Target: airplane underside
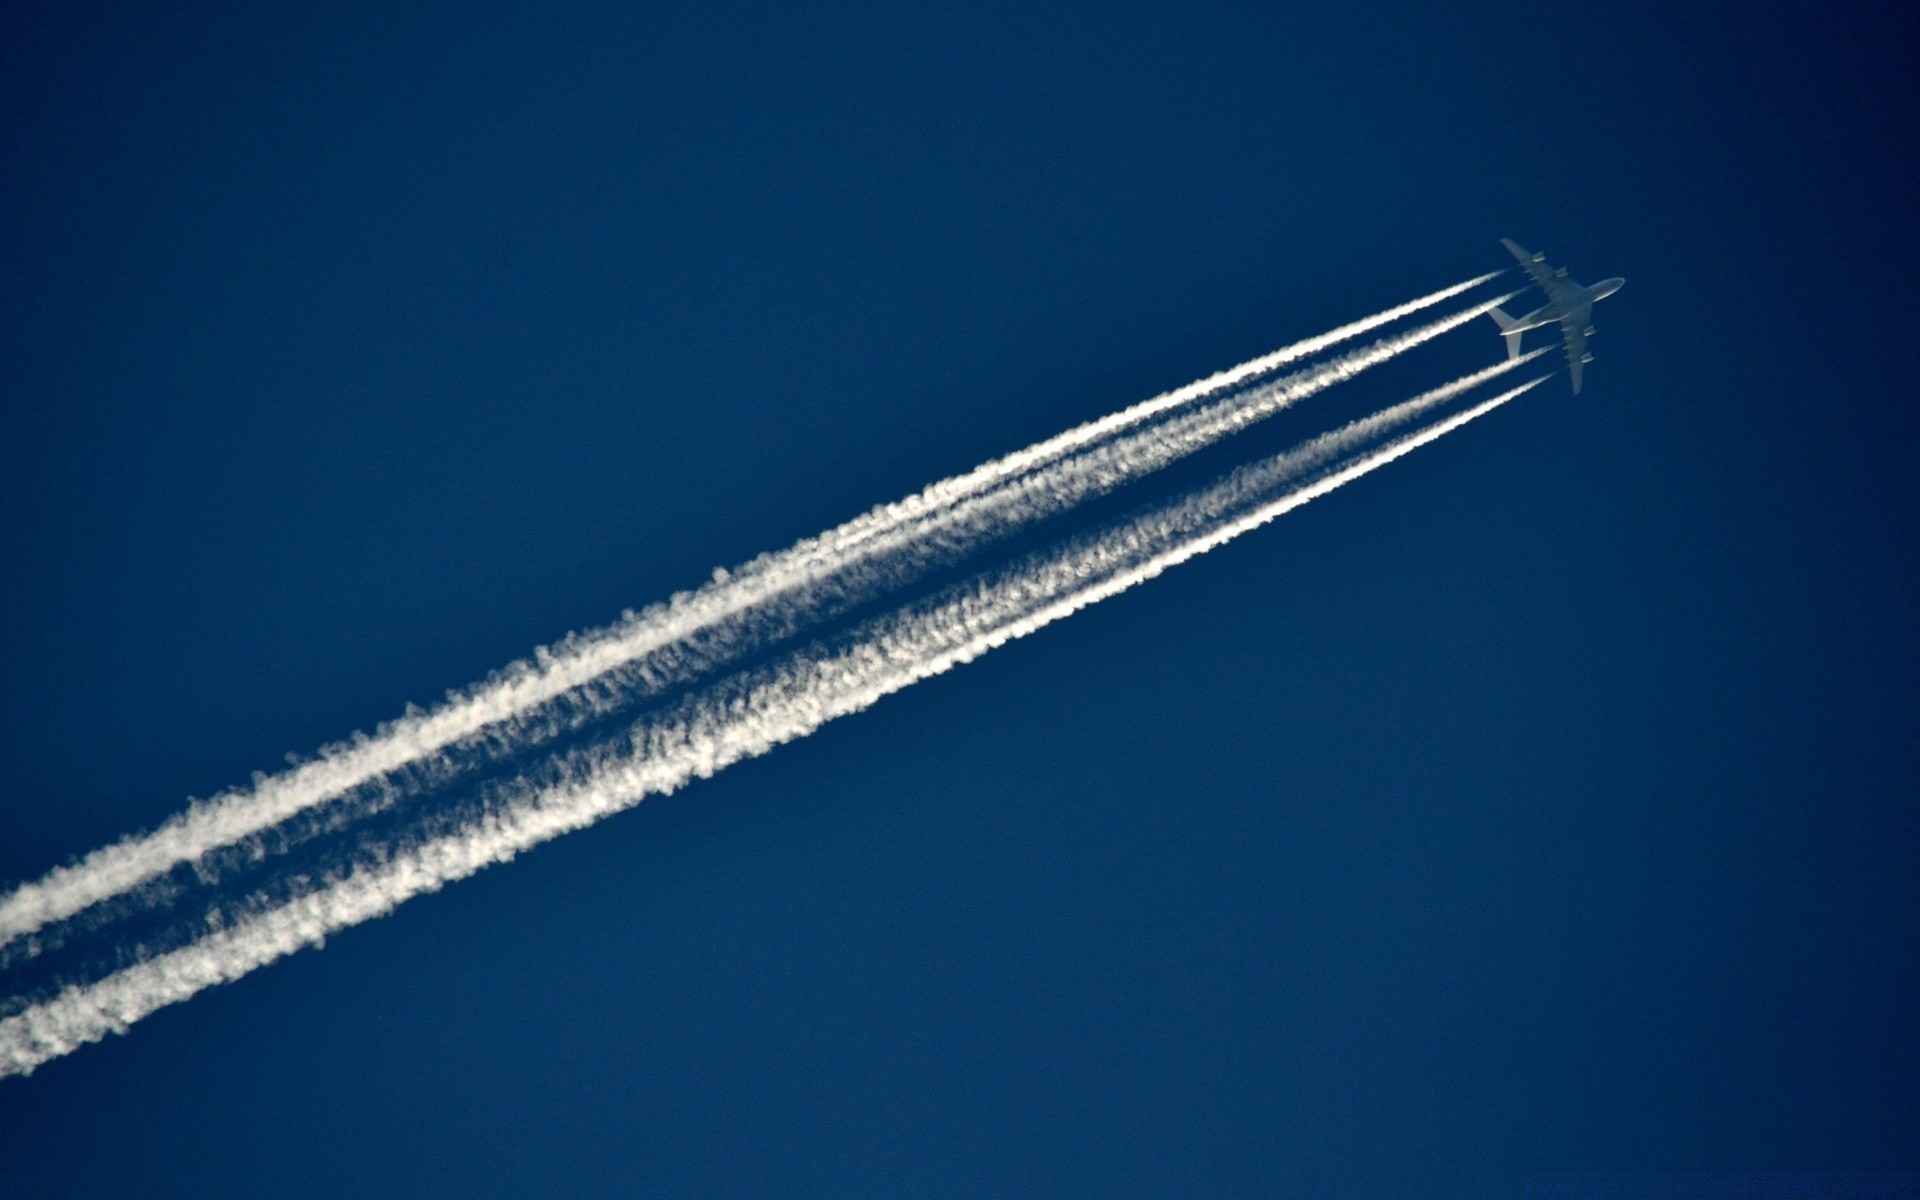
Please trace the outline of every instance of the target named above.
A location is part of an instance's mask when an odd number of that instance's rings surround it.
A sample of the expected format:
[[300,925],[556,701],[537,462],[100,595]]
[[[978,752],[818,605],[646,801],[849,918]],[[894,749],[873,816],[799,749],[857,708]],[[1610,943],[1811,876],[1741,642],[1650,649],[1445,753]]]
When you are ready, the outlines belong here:
[[1505,237],[1501,241],[1535,285],[1547,295],[1549,303],[1517,319],[1495,307],[1489,314],[1499,327],[1510,362],[1520,357],[1522,336],[1528,331],[1558,323],[1563,335],[1570,379],[1574,394],[1580,393],[1584,366],[1594,360],[1586,342],[1597,333],[1591,318],[1592,304],[1616,292],[1626,281],[1615,276],[1588,287],[1572,281],[1566,268],[1555,269],[1546,265],[1544,253],[1530,252]]

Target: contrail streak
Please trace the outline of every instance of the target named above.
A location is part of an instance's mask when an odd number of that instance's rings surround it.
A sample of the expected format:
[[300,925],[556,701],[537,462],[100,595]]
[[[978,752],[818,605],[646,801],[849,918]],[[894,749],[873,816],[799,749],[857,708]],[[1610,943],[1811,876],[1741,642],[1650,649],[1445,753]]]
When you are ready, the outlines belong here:
[[[176,867],[257,834],[391,773],[423,763],[509,719],[528,714],[605,675],[803,588],[829,580],[836,596],[859,598],[912,563],[880,564],[874,579],[845,578],[851,568],[875,562],[917,539],[926,554],[951,554],[958,544],[1005,531],[1124,482],[1352,375],[1477,316],[1499,300],[1229,398],[1191,417],[1158,452],[1145,432],[1074,470],[1091,448],[1270,374],[1281,367],[1437,304],[1498,277],[1499,271],[1460,283],[1306,340],[1058,435],[882,507],[777,554],[764,555],[731,572],[716,570],[714,581],[599,631],[573,636],[507,668],[429,712],[413,710],[373,734],[323,749],[317,758],[277,775],[256,774],[252,785],[197,803],[149,833],[123,838],[0,898],[0,946],[152,881]],[[623,679],[609,694],[624,694],[633,681]],[[509,746],[524,730],[502,731]],[[32,943],[9,951],[34,954]],[[685,682],[668,669],[654,674]],[[713,647],[701,648],[710,666]]]
[[822,724],[1134,586],[1426,445],[1540,384],[1542,376],[1343,462],[1345,456],[1458,394],[1457,381],[1232,473],[1215,484],[865,624],[851,634],[724,682],[601,748],[571,757],[557,782],[503,789],[487,812],[457,830],[395,849],[386,860],[356,867],[318,889],[272,908],[246,915],[197,941],[64,991],[0,1022],[0,1075],[21,1074],[215,984],[232,980],[329,935],[603,817],[811,732]]
[[[1304,399],[1473,319],[1501,301],[1497,298],[1333,359],[1093,445],[1040,470],[1022,475],[865,541],[856,555],[787,585],[760,605],[721,617],[665,646],[636,646],[632,657],[545,705],[502,714],[486,731],[486,741],[497,754],[515,753],[610,714],[633,701],[705,675],[734,659],[904,586],[982,546],[1139,479]],[[1507,360],[1448,385],[1450,396],[1511,370],[1546,352],[1544,348],[1516,360]],[[446,751],[432,761],[452,764]]]

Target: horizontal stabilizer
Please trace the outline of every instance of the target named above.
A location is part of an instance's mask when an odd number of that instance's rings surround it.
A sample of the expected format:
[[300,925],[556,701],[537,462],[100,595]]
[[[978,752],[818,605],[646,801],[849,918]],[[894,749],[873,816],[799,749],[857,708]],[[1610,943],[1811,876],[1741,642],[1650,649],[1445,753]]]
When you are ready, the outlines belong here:
[[1519,357],[1521,341],[1525,330],[1516,328],[1518,322],[1498,306],[1489,310],[1489,315],[1500,328],[1506,347],[1508,361],[1515,361]]

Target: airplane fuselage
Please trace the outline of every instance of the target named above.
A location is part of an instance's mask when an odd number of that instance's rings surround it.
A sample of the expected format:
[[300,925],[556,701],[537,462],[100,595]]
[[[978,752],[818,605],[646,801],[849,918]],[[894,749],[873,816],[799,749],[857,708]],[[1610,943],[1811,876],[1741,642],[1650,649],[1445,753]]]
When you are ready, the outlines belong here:
[[1590,286],[1583,286],[1568,280],[1564,281],[1564,289],[1558,289],[1545,305],[1515,320],[1513,331],[1529,331],[1560,322],[1570,316],[1590,312],[1592,304],[1613,294],[1624,284],[1624,278],[1613,277]]

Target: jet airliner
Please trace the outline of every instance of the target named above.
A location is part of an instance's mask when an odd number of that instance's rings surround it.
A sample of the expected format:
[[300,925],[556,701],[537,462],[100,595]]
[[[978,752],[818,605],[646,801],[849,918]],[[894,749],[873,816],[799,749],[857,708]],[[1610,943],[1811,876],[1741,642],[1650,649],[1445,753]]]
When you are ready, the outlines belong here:
[[1595,357],[1587,348],[1587,341],[1596,331],[1591,322],[1592,305],[1619,290],[1625,279],[1616,276],[1585,287],[1570,279],[1566,268],[1555,269],[1546,265],[1544,253],[1528,252],[1510,239],[1500,239],[1535,284],[1547,295],[1547,303],[1533,312],[1515,319],[1496,306],[1489,314],[1499,327],[1505,342],[1509,361],[1518,357],[1523,333],[1558,322],[1563,332],[1573,394],[1581,392],[1583,366]]

